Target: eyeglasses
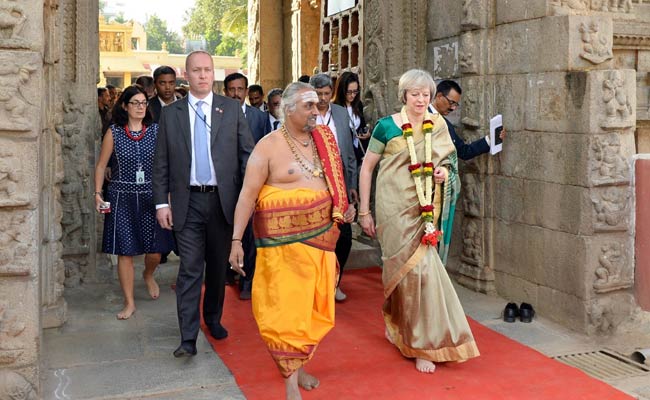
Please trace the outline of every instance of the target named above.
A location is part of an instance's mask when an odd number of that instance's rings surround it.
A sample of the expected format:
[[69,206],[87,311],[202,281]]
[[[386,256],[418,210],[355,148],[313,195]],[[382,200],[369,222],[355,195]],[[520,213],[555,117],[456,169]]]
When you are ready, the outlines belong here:
[[148,103],[147,101],[131,101],[127,103],[135,107],[146,107]]
[[455,108],[459,107],[460,105],[459,103],[450,99],[445,95],[443,93],[443,97],[448,101],[450,107]]
[[361,91],[357,90],[347,90],[346,93],[348,95],[357,94]]

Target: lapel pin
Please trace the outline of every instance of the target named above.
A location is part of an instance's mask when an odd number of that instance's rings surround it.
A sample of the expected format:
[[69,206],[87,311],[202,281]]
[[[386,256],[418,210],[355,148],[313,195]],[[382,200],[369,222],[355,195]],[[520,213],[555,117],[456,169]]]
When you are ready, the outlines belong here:
[[223,110],[221,108],[217,107],[215,107],[215,111],[221,113],[223,113]]

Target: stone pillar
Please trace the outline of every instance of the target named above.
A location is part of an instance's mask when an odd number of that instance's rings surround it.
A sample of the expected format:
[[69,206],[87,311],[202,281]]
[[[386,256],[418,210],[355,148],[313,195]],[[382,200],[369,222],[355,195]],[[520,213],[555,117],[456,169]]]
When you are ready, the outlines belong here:
[[251,83],[258,82],[267,92],[272,88],[285,86],[284,69],[284,61],[282,47],[284,30],[283,25],[283,8],[274,2],[255,0],[249,0],[248,4],[249,10],[249,39],[248,62],[249,79]]
[[[410,68],[425,68],[425,53],[419,49],[425,49],[426,38],[428,1],[424,0],[409,0],[401,1],[379,0],[365,0],[363,16],[364,35],[363,39],[364,51],[363,97],[364,109],[368,121],[372,123],[400,108],[401,104],[397,98],[397,83],[400,76]],[[391,26],[399,29],[387,28]]]
[[62,53],[60,69],[60,79],[66,83],[61,89],[59,97],[63,104],[64,118],[56,128],[61,137],[64,178],[61,187],[63,251],[65,266],[65,286],[75,286],[86,280],[91,281],[97,279],[96,260],[96,215],[93,204],[95,148],[101,137],[96,101],[96,86],[98,79],[98,31],[97,4],[93,2],[81,2],[74,0],[60,0],[62,39]]
[[41,321],[41,294],[39,290],[42,269],[51,269],[57,260],[49,260],[51,265],[44,265],[39,248],[49,237],[43,229],[42,220],[52,217],[42,207],[41,189],[51,184],[40,176],[41,146],[48,140],[44,132],[47,122],[47,115],[42,111],[44,82],[44,60],[43,14],[44,4],[42,0],[29,0],[18,2],[4,0],[0,12],[3,23],[0,29],[0,84],[3,95],[0,101],[0,224],[3,228],[0,232],[0,393],[10,393],[18,398],[35,398],[39,383],[39,368],[38,351],[40,343]]

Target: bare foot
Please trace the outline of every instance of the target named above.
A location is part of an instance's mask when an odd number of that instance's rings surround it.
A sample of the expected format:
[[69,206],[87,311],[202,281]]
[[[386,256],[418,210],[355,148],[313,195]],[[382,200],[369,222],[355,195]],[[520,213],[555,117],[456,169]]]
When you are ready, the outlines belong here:
[[128,305],[125,305],[124,309],[117,314],[117,319],[120,320],[124,320],[128,319],[133,315],[136,310],[136,309],[135,305],[130,304],[126,304]]
[[385,331],[385,336],[388,341],[392,344],[394,344],[394,342],[391,337],[389,333],[388,328],[386,328]]
[[416,358],[416,369],[421,372],[426,373],[432,373],[434,372],[436,368],[434,363],[430,361],[418,358]]
[[298,375],[298,385],[304,389],[309,391],[318,387],[320,383],[318,379],[312,375],[308,374],[302,367],[297,371]]
[[286,400],[301,400],[302,398],[298,386],[298,377],[299,373],[295,372],[290,377],[285,379]]
[[143,278],[146,284],[147,288],[148,291],[152,299],[156,300],[159,296],[159,287],[153,275],[154,274],[149,275],[143,273]]

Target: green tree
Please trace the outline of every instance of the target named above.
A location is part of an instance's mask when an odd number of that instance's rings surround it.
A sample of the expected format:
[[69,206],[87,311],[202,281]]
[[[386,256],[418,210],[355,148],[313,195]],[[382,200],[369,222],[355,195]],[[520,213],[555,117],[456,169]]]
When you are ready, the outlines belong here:
[[144,29],[147,34],[147,50],[162,50],[163,43],[166,43],[167,49],[170,53],[179,54],[183,54],[184,51],[181,39],[177,33],[169,30],[165,21],[161,19],[155,14],[148,18],[144,26]]
[[186,25],[182,28],[186,37],[201,37],[205,39],[208,46],[207,51],[216,55],[240,56],[245,60],[247,53],[247,34],[248,30],[247,11],[247,0],[197,0],[194,7],[185,15]]

